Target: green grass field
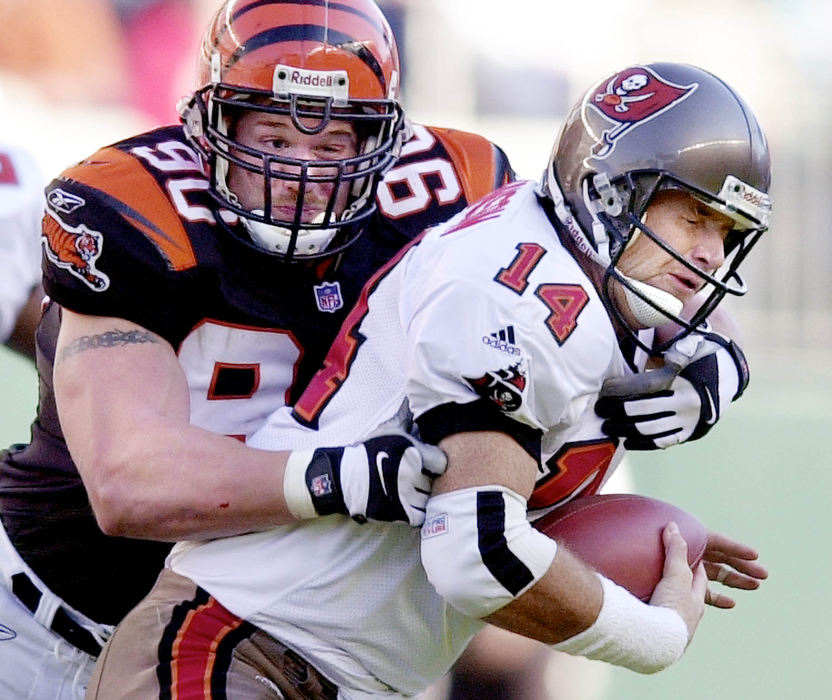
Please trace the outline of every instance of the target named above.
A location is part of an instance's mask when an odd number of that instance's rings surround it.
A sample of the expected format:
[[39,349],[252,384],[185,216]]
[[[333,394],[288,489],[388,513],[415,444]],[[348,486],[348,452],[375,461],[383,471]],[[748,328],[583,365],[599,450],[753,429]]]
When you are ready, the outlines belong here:
[[30,435],[29,431],[37,403],[37,375],[33,364],[0,345],[0,385],[2,392],[0,399],[0,450],[15,442],[28,442]]
[[[740,699],[769,700],[822,698],[828,695],[828,661],[832,652],[832,608],[828,593],[832,576],[832,450],[827,442],[832,436],[832,369],[817,359],[752,362],[753,380],[747,392],[704,441],[662,452],[631,456],[636,491],[682,505],[712,527],[758,547],[772,575],[761,590],[740,596],[738,607],[731,611],[709,610],[687,654],[677,665],[658,675],[645,677],[615,668],[605,700],[706,700]],[[3,445],[26,440],[37,397],[34,368],[4,350],[0,355],[0,381],[4,389],[0,412],[0,439]]]

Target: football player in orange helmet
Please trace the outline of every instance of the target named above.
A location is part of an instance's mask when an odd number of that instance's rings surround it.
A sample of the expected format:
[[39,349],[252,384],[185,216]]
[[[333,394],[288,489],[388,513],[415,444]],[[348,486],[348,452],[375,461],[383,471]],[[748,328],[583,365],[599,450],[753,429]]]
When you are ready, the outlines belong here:
[[[209,164],[210,192],[222,207],[240,215],[243,225],[241,232],[258,246],[288,259],[330,256],[348,247],[363,230],[364,221],[374,212],[377,185],[396,159],[406,134],[404,115],[398,99],[400,75],[399,60],[392,31],[373,3],[360,1],[331,3],[242,3],[230,4],[217,14],[203,40],[198,62],[198,89],[181,109],[186,131]],[[293,138],[308,144],[309,153],[294,154],[289,147]],[[338,130],[344,144],[326,138]]]
[[77,698],[112,627],[148,591],[173,541],[254,531],[334,512],[363,520],[421,522],[431,476],[443,470],[445,456],[419,447],[410,437],[389,431],[348,447],[277,453],[249,448],[244,442],[276,407],[295,402],[318,367],[366,280],[427,226],[444,221],[514,176],[502,150],[475,134],[407,123],[399,99],[399,61],[395,38],[373,0],[228,0],[219,7],[201,45],[197,89],[181,103],[182,124],[155,129],[106,147],[60,174],[47,188],[44,226],[44,285],[50,299],[38,331],[40,400],[31,442],[3,452],[0,473],[0,559],[4,665],[0,697]]

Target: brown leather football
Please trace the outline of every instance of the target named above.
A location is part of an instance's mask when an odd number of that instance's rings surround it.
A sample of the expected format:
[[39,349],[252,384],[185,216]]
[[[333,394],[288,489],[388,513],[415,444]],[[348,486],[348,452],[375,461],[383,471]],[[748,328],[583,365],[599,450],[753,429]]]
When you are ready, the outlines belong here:
[[688,545],[688,561],[692,569],[699,565],[707,544],[707,530],[699,520],[684,510],[667,502],[639,495],[625,494],[604,494],[578,498],[550,512],[533,523],[536,528],[568,548],[596,570],[625,588],[645,602],[649,600],[662,574],[664,559],[662,532],[668,522],[675,521]]

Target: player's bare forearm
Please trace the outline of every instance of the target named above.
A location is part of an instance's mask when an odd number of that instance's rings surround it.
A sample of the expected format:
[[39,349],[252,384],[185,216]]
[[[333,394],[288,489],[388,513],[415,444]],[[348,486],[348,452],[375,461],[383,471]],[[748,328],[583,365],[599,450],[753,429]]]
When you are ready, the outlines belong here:
[[596,620],[602,603],[602,588],[596,575],[564,548],[559,549],[548,573],[530,589],[512,602],[484,619],[490,623],[502,628],[548,644],[560,642],[585,630]]
[[[426,572],[436,591],[458,610],[508,630],[546,643],[567,645],[566,651],[619,664],[649,674],[667,666],[681,655],[703,612],[706,581],[704,567],[695,577],[687,563],[687,548],[677,526],[665,533],[665,570],[650,606],[644,604],[627,591],[600,576],[569,551],[530,526],[527,520],[527,503],[537,471],[537,462],[509,436],[498,432],[459,433],[440,441],[448,456],[448,468],[428,504],[428,533],[434,526],[436,534],[423,537],[421,551]],[[664,641],[641,644],[644,634]]]
[[71,453],[83,479],[100,526],[107,534],[172,541],[236,534],[294,521],[283,501],[282,482],[285,454],[252,449],[232,438],[212,433],[190,424],[188,389],[184,374],[170,345],[141,327],[119,319],[83,316],[65,311],[55,364],[55,392],[61,423]]

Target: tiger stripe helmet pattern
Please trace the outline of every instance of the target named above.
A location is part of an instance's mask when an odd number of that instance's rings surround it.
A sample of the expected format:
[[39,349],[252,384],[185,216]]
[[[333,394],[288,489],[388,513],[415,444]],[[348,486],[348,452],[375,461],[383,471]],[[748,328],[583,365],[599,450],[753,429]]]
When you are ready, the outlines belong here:
[[[228,0],[218,10],[205,33],[198,59],[196,92],[179,106],[186,133],[207,160],[211,193],[221,206],[242,217],[248,243],[290,261],[334,255],[360,236],[363,222],[375,211],[375,189],[397,157],[405,135],[405,119],[399,101],[399,59],[395,38],[382,12],[372,0]],[[303,161],[253,149],[234,140],[231,120],[245,110],[289,116],[296,129],[305,134],[320,134],[333,119],[353,124],[360,138],[358,156],[341,160]],[[263,209],[245,209],[226,183],[229,166],[240,167],[263,176]],[[270,210],[272,184],[279,179],[296,183],[298,195],[294,216],[281,219]],[[303,221],[304,193],[310,183],[332,183],[332,192],[326,212],[310,221]],[[342,186],[349,187],[348,203],[340,216],[335,207],[335,197]]]

